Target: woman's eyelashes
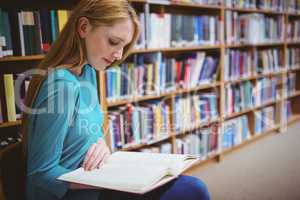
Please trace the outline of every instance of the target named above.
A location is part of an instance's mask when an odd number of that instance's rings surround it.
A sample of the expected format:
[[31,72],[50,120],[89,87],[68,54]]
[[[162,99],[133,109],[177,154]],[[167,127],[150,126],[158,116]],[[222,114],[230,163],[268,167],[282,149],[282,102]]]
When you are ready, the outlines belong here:
[[120,42],[112,39],[109,39],[109,44],[113,46],[117,46]]

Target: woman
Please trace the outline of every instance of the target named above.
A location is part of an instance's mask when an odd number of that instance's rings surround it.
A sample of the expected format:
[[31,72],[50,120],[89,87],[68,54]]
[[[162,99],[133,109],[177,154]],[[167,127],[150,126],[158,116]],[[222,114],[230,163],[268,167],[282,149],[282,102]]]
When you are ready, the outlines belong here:
[[183,176],[172,182],[154,191],[144,195],[135,195],[117,191],[101,190],[78,184],[63,182],[56,179],[58,176],[82,166],[86,170],[92,170],[100,167],[110,155],[109,149],[103,140],[102,130],[98,125],[103,123],[103,114],[100,108],[97,93],[96,70],[102,71],[109,66],[125,59],[137,40],[139,26],[136,13],[126,0],[82,0],[73,11],[68,21],[54,45],[38,67],[47,71],[46,75],[36,75],[31,81],[26,100],[26,108],[33,108],[25,113],[23,123],[25,151],[27,162],[26,193],[28,200],[83,199],[98,199],[102,200],[117,199],[168,199],[172,200],[181,199],[210,199],[205,185],[201,181],[193,177]]

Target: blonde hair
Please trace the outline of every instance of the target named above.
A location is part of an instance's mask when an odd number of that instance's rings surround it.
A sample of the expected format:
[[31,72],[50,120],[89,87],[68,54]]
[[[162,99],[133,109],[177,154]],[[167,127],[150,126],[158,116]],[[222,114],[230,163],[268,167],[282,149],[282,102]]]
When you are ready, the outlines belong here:
[[[45,71],[59,67],[69,68],[83,65],[87,58],[85,47],[83,40],[81,39],[77,30],[78,22],[81,17],[86,17],[89,21],[93,28],[95,28],[102,25],[111,26],[120,21],[129,19],[132,21],[134,28],[134,32],[133,37],[130,43],[124,47],[122,59],[118,61],[121,62],[128,56],[138,38],[139,32],[139,25],[138,18],[134,10],[127,0],[81,0],[77,6],[73,10],[67,22],[56,41],[52,45],[50,50],[38,66],[39,69],[45,69]],[[46,76],[36,75],[31,80],[24,104],[28,107],[32,107],[34,101],[39,91],[39,89],[45,77]],[[22,132],[23,138],[24,152],[26,156],[28,114],[23,112]],[[64,66],[64,64],[68,64],[71,66]],[[61,50],[66,49],[68,50]],[[112,63],[115,64],[119,63]]]

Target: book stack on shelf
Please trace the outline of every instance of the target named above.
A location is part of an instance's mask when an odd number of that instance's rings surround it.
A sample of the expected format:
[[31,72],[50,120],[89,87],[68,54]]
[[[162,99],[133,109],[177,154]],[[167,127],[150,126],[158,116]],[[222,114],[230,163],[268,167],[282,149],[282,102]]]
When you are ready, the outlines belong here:
[[[299,22],[300,18],[300,2],[296,0],[223,0],[161,0],[155,1],[131,0],[132,5],[136,8],[141,24],[141,34],[133,52],[120,66],[112,66],[103,73],[99,71],[99,89],[102,108],[105,114],[105,122],[104,129],[107,142],[113,151],[124,150],[170,153],[187,153],[199,155],[204,159],[210,159],[213,155],[222,156],[224,152],[248,141],[255,141],[253,136],[262,135],[272,130],[277,131],[283,126],[300,119],[300,109],[297,103],[300,99],[300,62],[299,58],[300,52]],[[49,50],[70,14],[69,10],[73,5],[56,1],[52,6],[52,1],[48,0],[38,6],[33,3],[16,5],[5,0],[0,5],[0,100],[1,104],[0,127],[19,127],[21,120],[16,104],[24,98],[30,77],[26,77],[21,94],[14,89],[16,77],[27,69],[34,68]],[[214,128],[216,122],[219,128]]]
[[127,99],[153,95],[163,95],[164,93],[173,92],[177,89],[183,88],[190,89],[198,86],[202,84],[208,84],[216,82],[217,76],[219,59],[205,54],[205,52],[198,52],[180,55],[176,58],[164,58],[160,52],[158,53],[152,53],[135,55],[126,62],[118,66],[112,67],[106,71],[106,92],[108,101],[117,101],[121,99]]
[[255,120],[255,134],[259,134],[267,132],[269,130],[274,128],[276,124],[275,121],[275,107],[273,106],[269,106],[259,110],[258,110],[254,112]]
[[288,13],[295,14],[299,14],[300,12],[300,4],[299,0],[287,0],[289,1],[285,1],[285,8]]
[[25,95],[28,89],[29,84],[30,80],[30,76],[26,78],[24,74],[20,73],[21,74],[6,74],[0,75],[0,81],[4,84],[0,86],[0,92],[5,95],[3,99],[1,99],[0,103],[2,102],[1,106],[1,110],[0,114],[2,119],[2,122],[6,121],[11,122],[13,122],[22,118],[22,111],[21,107],[24,105]]
[[217,94],[215,91],[208,93],[202,93],[199,95],[193,94],[195,95],[184,97],[176,97],[174,107],[173,120],[174,124],[174,128],[177,134],[184,131],[199,127],[199,125],[218,120],[218,108],[217,103],[218,99]]
[[298,47],[291,47],[287,49],[286,54],[286,65],[287,69],[293,70],[294,69],[300,69],[300,57],[296,55],[300,55],[300,48]]
[[249,14],[241,13],[234,11],[226,11],[226,40],[227,44],[238,44],[242,43],[256,45],[254,44],[283,42],[284,38],[284,31],[283,24],[284,17],[279,15],[271,16],[264,14],[253,13]]
[[170,107],[163,102],[157,101],[153,101],[151,102],[147,102],[142,105],[136,105],[138,106],[131,105],[119,107],[118,110],[110,111],[109,116],[109,126],[111,141],[111,146],[113,150],[121,149],[127,146],[140,144],[142,143],[146,143],[152,140],[159,140],[168,136],[170,121],[169,114],[170,116]]
[[176,139],[175,145],[176,153],[197,155],[201,160],[204,160],[211,156],[213,156],[220,152],[221,148],[219,139],[220,129],[218,124],[214,124],[209,127],[200,129],[193,130],[179,138]]
[[223,128],[222,126],[223,132],[222,137],[221,141],[222,141],[221,145],[224,150],[231,148],[240,144],[248,139],[250,139],[251,135],[249,127],[249,123],[248,116],[246,115],[241,115],[241,116],[228,120],[227,121],[223,123]]

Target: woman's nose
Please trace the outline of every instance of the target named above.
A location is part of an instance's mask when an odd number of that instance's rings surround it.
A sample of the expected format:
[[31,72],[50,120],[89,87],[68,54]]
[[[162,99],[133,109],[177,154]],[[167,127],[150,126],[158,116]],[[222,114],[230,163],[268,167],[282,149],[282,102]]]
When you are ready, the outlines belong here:
[[114,52],[113,56],[116,60],[120,60],[122,57],[123,52],[123,48],[119,50],[115,52]]

